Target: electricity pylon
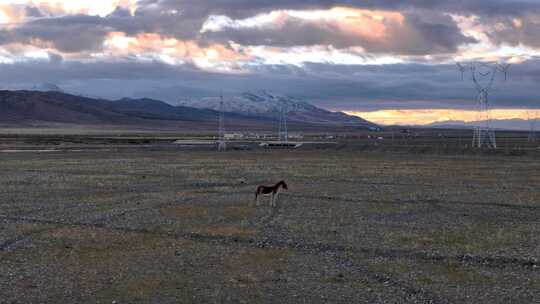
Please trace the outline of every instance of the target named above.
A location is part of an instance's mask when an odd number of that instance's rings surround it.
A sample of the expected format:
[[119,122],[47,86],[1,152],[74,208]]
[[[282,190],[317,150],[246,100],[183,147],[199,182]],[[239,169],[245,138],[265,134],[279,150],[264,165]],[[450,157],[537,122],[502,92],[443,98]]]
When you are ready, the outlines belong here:
[[528,142],[531,143],[535,143],[537,142],[536,125],[538,117],[538,113],[537,111],[531,112],[533,111],[528,111],[527,113],[529,124],[530,122],[530,131],[528,137]]
[[476,148],[480,148],[484,147],[491,148],[497,148],[495,132],[491,125],[489,93],[493,86],[495,78],[498,72],[503,72],[506,80],[509,66],[509,64],[478,62],[472,62],[469,64],[464,64],[456,63],[464,79],[464,74],[468,71],[470,72],[478,94],[477,97],[478,114],[479,121],[481,125],[475,128],[473,137],[472,146]]
[[219,117],[219,128],[218,135],[219,133],[218,147],[218,151],[222,152],[226,151],[225,130],[225,113],[223,95],[221,92],[220,98]]
[[287,114],[287,109],[285,103],[282,103],[281,105],[279,123],[279,141],[287,143],[288,141],[288,135]]

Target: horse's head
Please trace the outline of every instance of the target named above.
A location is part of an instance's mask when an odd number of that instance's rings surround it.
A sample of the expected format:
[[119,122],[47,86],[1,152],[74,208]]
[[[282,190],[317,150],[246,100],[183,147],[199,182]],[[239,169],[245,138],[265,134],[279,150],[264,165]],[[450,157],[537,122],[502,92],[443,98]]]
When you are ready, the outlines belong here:
[[279,182],[278,185],[280,185],[284,188],[282,189],[288,190],[288,187],[286,183],[285,184],[285,180],[284,182],[283,180]]

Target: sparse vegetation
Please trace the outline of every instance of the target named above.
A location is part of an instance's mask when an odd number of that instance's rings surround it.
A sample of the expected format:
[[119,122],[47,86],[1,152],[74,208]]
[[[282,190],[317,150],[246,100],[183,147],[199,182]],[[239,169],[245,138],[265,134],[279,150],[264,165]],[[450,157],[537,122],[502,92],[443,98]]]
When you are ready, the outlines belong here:
[[[341,150],[259,151],[233,151],[219,154],[212,151],[183,151],[130,149],[111,152],[87,151],[38,154],[26,153],[3,154],[0,160],[0,285],[1,303],[63,302],[140,303],[224,303],[298,302],[395,303],[528,303],[540,301],[540,260],[540,191],[538,187],[540,163],[531,158],[503,156],[444,156],[432,154],[360,152],[353,147]],[[290,190],[279,195],[278,208],[272,210],[266,200],[258,208],[252,204],[255,185],[273,183],[286,179]]]

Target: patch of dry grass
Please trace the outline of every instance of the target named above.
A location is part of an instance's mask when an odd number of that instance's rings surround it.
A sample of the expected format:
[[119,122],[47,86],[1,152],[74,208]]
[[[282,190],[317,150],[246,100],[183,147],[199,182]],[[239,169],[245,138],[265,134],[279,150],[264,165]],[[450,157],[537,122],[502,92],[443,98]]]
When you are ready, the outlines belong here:
[[[374,271],[382,272],[410,286],[451,293],[457,291],[447,286],[467,288],[470,296],[492,284],[503,286],[504,275],[483,266],[391,256],[365,257],[360,249],[377,249],[372,252],[437,252],[449,256],[469,253],[484,256],[535,257],[539,254],[540,230],[536,215],[540,193],[535,186],[540,163],[524,160],[458,159],[411,155],[380,155],[341,151],[288,151],[223,153],[205,152],[130,151],[113,153],[68,153],[24,160],[25,155],[7,155],[11,160],[0,160],[0,168],[10,173],[0,176],[0,215],[16,215],[78,223],[99,223],[107,227],[132,228],[156,233],[131,233],[89,227],[63,228],[23,224],[10,229],[8,236],[29,232],[45,227],[51,229],[33,235],[1,257],[10,271],[27,277],[15,282],[2,282],[6,292],[30,280],[42,294],[51,295],[59,302],[66,302],[65,290],[87,292],[86,302],[157,302],[176,298],[188,302],[226,302],[229,295],[253,295],[250,300],[256,303],[269,289],[274,293],[285,284],[301,288],[307,286],[316,298],[325,287],[362,293],[368,287],[383,296],[392,292],[391,288],[353,271],[347,272],[347,265],[337,265],[334,257],[319,252],[307,253],[293,249],[255,248],[232,242],[226,243],[177,241],[174,237],[194,232],[206,235],[266,238],[280,242],[302,242],[344,247],[350,258]],[[259,183],[272,183],[281,179],[286,180],[291,189],[279,199],[279,206],[269,217],[267,200],[259,207],[251,206],[253,186]],[[511,269],[518,277],[536,275],[528,270]],[[507,208],[508,204],[525,205],[530,208]],[[526,282],[522,286],[538,287],[536,283]]]
[[60,228],[51,231],[47,235],[43,235],[38,239],[35,242],[47,248],[56,255],[66,255],[77,258],[81,261],[96,261],[105,262],[105,260],[114,260],[128,257],[138,251],[143,252],[150,251],[170,243],[170,240],[164,239],[157,235],[119,232],[111,232],[106,230],[100,229],[68,228]]
[[164,216],[177,218],[181,219],[184,218],[203,217],[207,217],[210,211],[208,206],[183,205],[169,207],[158,210]]
[[256,229],[244,227],[235,226],[227,225],[217,225],[213,226],[207,225],[209,226],[195,226],[191,228],[191,232],[210,235],[215,236],[255,236],[258,232]]
[[432,229],[414,232],[406,231],[388,234],[387,236],[401,245],[405,247],[418,249],[429,248],[445,248],[455,253],[475,253],[477,254],[502,248],[519,248],[535,239],[538,239],[538,236],[533,228],[528,225],[515,225],[511,228],[494,224],[472,223],[467,224],[455,227],[442,227],[439,229]]

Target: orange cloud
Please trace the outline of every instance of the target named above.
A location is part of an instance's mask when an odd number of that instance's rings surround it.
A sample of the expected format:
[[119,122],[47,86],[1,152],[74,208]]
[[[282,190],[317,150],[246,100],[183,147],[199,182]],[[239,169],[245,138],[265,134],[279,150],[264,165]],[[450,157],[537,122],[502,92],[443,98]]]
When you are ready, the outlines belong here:
[[[343,32],[347,32],[371,40],[383,40],[388,38],[390,34],[389,26],[397,26],[401,27],[404,25],[405,17],[399,12],[372,10],[368,10],[338,7],[330,10],[330,16],[334,17],[334,21],[338,27]],[[320,12],[322,16],[325,12]]]
[[226,16],[211,16],[200,31],[212,39],[226,41],[234,41],[243,45],[252,46],[275,46],[288,47],[322,45],[331,46],[341,49],[353,49],[358,52],[382,54],[391,54],[425,56],[425,55],[455,53],[460,45],[476,42],[473,38],[465,36],[449,16],[440,16],[441,20],[435,21],[428,19],[424,20],[420,15],[407,16],[397,11],[371,10],[342,7],[337,7],[326,10],[278,10],[245,19],[239,19],[233,20]]
[[190,61],[202,66],[211,66],[218,63],[225,62],[233,62],[247,60],[251,58],[247,55],[236,51],[221,44],[211,44],[202,48],[197,42],[190,40],[186,41],[164,37],[158,34],[152,33],[144,33],[133,36],[128,36],[124,33],[118,32],[111,32],[108,36],[105,42],[105,52],[115,56],[125,56],[130,55],[156,57],[169,62],[170,63]]
[[295,19],[302,20],[307,23],[316,24],[336,29],[339,32],[361,37],[368,40],[376,40],[387,39],[390,34],[390,26],[404,26],[405,18],[400,12],[373,10],[358,9],[343,7],[336,7],[328,10],[308,10],[304,11],[294,10],[280,10],[258,15],[244,20],[230,20],[230,22],[222,22],[229,17],[221,16],[223,18],[210,18],[203,27],[202,32],[208,31],[212,32],[216,32],[228,27],[239,28],[253,28],[257,27],[262,28],[266,27],[282,29],[286,27],[291,19]]
[[23,21],[26,17],[26,11],[24,7],[20,5],[1,5],[0,3],[0,25],[6,25],[18,23]]

